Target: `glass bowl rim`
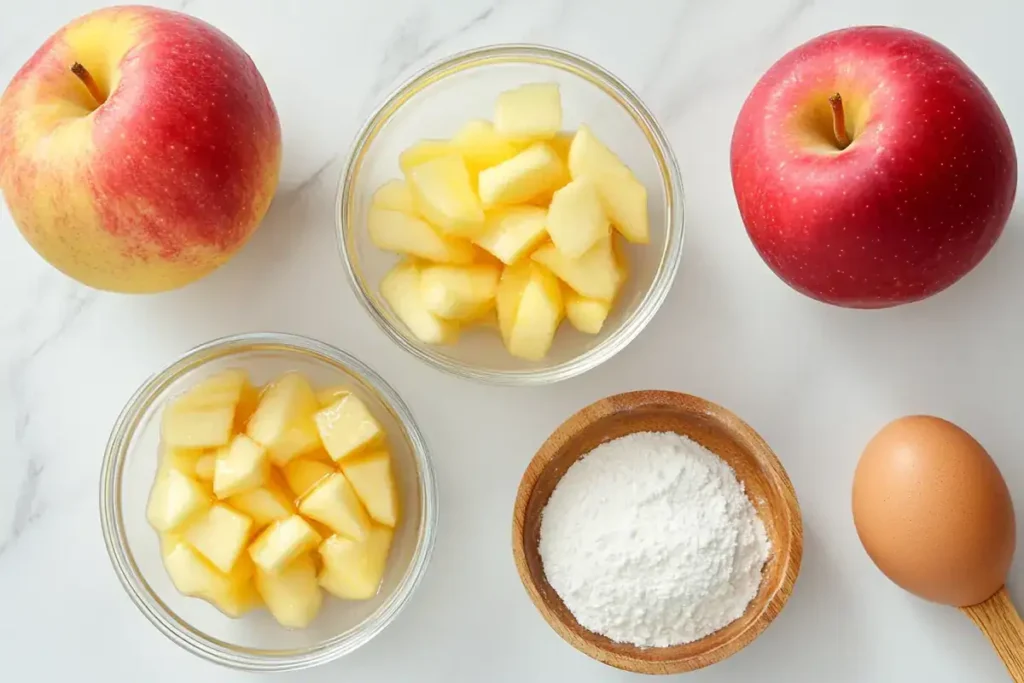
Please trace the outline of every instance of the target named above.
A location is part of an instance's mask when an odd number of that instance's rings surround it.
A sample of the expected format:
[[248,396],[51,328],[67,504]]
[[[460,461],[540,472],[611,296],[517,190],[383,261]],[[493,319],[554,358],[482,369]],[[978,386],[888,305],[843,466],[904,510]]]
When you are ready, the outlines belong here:
[[[488,384],[527,386],[548,384],[572,378],[598,366],[620,352],[642,332],[667,298],[679,267],[685,230],[685,201],[680,169],[667,136],[652,114],[636,93],[615,75],[591,60],[562,49],[532,43],[508,43],[490,45],[462,51],[436,61],[410,77],[393,90],[372,112],[357,134],[339,178],[335,210],[335,236],[340,254],[356,297],[380,329],[400,347],[420,360],[449,374]],[[347,243],[348,219],[356,180],[366,151],[385,125],[408,100],[435,82],[465,70],[495,63],[535,63],[562,69],[596,85],[626,110],[647,139],[659,168],[665,188],[666,235],[665,246],[653,280],[635,311],[602,341],[590,349],[554,366],[521,370],[494,370],[482,368],[423,349],[394,326],[377,306],[353,263]]]
[[[134,604],[157,629],[178,646],[209,661],[234,669],[265,672],[299,670],[333,661],[364,645],[390,624],[406,605],[425,574],[434,546],[437,522],[437,484],[427,444],[408,407],[395,390],[369,366],[345,351],[308,337],[276,332],[252,332],[218,338],[194,347],[145,380],[126,403],[111,430],[105,451],[100,478],[100,515],[104,544],[118,580]],[[214,638],[194,628],[167,608],[148,586],[132,557],[122,518],[121,501],[121,476],[131,443],[141,419],[173,382],[210,361],[242,353],[262,350],[298,353],[343,370],[367,384],[403,427],[419,472],[421,518],[416,545],[408,567],[390,596],[365,620],[347,631],[309,647],[272,653],[233,645]]]

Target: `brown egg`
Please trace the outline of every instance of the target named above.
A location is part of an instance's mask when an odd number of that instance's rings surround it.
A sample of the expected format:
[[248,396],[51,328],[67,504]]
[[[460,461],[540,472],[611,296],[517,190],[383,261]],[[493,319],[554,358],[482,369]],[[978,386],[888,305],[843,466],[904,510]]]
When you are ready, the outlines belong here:
[[997,467],[983,447],[966,432],[948,421],[926,415],[900,418],[884,427],[867,445],[855,471],[853,490],[853,515],[859,537],[871,559],[897,585],[930,601],[957,606],[973,605],[987,599],[1003,586],[1015,548],[1015,518],[1008,489]]

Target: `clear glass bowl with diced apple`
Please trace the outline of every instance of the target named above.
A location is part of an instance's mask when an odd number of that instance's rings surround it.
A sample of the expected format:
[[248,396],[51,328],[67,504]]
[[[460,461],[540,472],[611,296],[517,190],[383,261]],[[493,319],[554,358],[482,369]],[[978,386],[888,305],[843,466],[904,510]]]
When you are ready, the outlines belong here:
[[404,349],[446,372],[487,382],[506,384],[544,384],[576,376],[612,357],[640,333],[667,296],[679,263],[683,237],[683,197],[679,171],[664,133],[637,95],[604,68],[571,53],[536,45],[499,45],[461,53],[423,70],[389,96],[360,131],[339,183],[337,213],[339,245],[357,295],[379,326]]
[[353,357],[320,342],[292,335],[253,333],[214,341],[192,350],[147,381],[130,400],[113,429],[102,468],[101,513],[104,538],[118,578],[143,614],[175,643],[204,658],[239,669],[276,672],[318,665],[346,654],[378,634],[403,608],[424,572],[432,549],[436,516],[436,490],[426,445],[407,407],[381,377]]

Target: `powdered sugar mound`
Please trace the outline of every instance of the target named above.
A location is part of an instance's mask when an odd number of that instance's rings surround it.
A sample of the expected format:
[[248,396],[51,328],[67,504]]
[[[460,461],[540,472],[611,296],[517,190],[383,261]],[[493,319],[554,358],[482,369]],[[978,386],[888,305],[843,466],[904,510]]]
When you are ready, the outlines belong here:
[[647,433],[631,434],[602,445],[570,467],[553,492],[542,515],[539,550],[547,579],[582,626],[617,641],[643,646],[667,646],[695,641],[720,629],[740,617],[757,592],[770,547],[764,527],[733,470],[718,456],[691,440],[675,433]]

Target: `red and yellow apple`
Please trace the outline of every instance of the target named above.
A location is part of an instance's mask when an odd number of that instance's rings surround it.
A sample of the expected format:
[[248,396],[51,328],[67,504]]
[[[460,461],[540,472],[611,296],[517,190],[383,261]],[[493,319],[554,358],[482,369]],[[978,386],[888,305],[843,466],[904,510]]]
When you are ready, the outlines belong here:
[[280,124],[269,91],[250,57],[226,35],[202,21],[180,13],[147,7],[118,7],[96,11],[71,22],[46,41],[15,76],[0,99],[0,187],[15,222],[29,243],[50,263],[68,275],[95,288],[126,292],[151,292],[174,289],[211,272],[239,249],[259,224],[269,206],[277,183],[281,154]]
[[732,140],[731,165],[734,188],[742,219],[757,251],[776,274],[798,291],[825,302],[848,307],[881,308],[923,299],[954,284],[980,262],[1002,233],[1016,192],[1017,164],[1011,133],[994,99],[976,75],[948,49],[928,38],[907,30],[884,27],[856,27],[825,34],[789,52],[760,79],[739,113]]

